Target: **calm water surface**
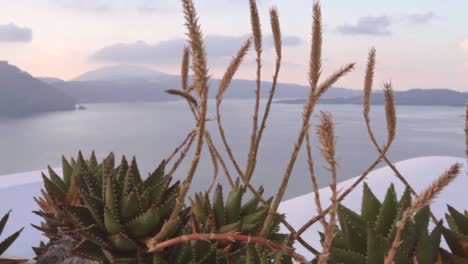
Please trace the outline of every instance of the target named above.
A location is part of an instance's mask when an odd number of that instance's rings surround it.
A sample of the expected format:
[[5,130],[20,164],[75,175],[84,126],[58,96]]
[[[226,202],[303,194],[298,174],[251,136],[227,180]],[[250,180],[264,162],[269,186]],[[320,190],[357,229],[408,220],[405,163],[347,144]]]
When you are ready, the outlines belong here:
[[[119,155],[136,156],[143,174],[154,169],[160,161],[168,155],[193,127],[194,122],[184,102],[159,103],[131,104],[101,104],[85,105],[88,110],[70,112],[48,113],[20,119],[0,120],[0,175],[18,172],[41,169],[47,165],[59,166],[61,154],[74,157],[79,149],[88,155],[93,149],[101,159],[111,151]],[[449,107],[419,107],[399,106],[397,138],[389,154],[390,160],[397,161],[427,155],[464,156],[464,109]],[[274,104],[259,155],[258,164],[254,180],[254,184],[263,184],[271,194],[277,189],[298,132],[303,105]],[[338,161],[340,166],[339,177],[343,180],[360,174],[376,157],[376,153],[368,139],[362,116],[361,106],[349,105],[319,105],[316,112],[329,111],[333,114],[336,124]],[[227,100],[223,106],[223,118],[228,138],[239,161],[244,164],[246,158],[247,146],[250,141],[251,117],[252,102],[240,100]],[[310,192],[311,186],[303,154],[299,159],[286,196],[291,197]],[[193,190],[202,190],[212,181],[212,169],[207,155],[205,155],[194,181]],[[382,144],[386,135],[384,114],[382,106],[375,106],[372,111],[372,124]],[[328,184],[329,176],[322,168],[323,163],[317,151],[315,152],[319,181],[322,186]],[[220,150],[224,150],[217,136],[217,129],[213,121],[208,125]],[[184,178],[186,171],[188,160],[177,173],[176,178]],[[314,147],[318,146],[314,134]],[[312,123],[317,124],[317,114]],[[222,174],[219,180],[224,181]]]

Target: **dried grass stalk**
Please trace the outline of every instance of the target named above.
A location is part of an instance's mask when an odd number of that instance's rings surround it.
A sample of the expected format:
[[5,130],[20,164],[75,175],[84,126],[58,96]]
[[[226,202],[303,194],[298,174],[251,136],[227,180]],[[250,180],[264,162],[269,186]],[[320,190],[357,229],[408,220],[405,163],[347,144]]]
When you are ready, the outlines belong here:
[[397,230],[396,235],[391,248],[388,254],[385,259],[385,264],[393,264],[395,255],[398,248],[401,242],[401,235],[408,219],[416,212],[422,208],[430,204],[433,199],[449,184],[458,176],[460,172],[461,164],[458,163],[453,165],[437,179],[425,190],[424,190],[408,209],[404,212],[401,219],[397,224],[398,229]]
[[[309,130],[306,134],[306,146],[307,162],[310,178],[311,176],[312,185],[314,193],[314,201],[316,205],[317,211],[319,214],[323,214],[323,209],[321,203],[319,189],[317,180],[315,172],[314,163],[312,155],[312,150],[310,138],[310,132]],[[322,218],[321,221],[322,224],[325,230],[326,227],[326,223],[324,218]]]
[[317,132],[321,146],[320,150],[322,155],[330,166],[327,169],[332,173],[332,179],[330,184],[330,188],[332,192],[330,199],[331,201],[331,209],[329,213],[330,216],[328,225],[324,227],[325,235],[322,252],[319,257],[318,264],[324,264],[328,263],[331,246],[334,235],[335,226],[337,221],[336,217],[338,205],[337,195],[338,197],[337,186],[337,167],[335,153],[336,153],[335,144],[335,140],[334,125],[331,114],[322,112],[321,115],[321,123],[317,128]]
[[187,92],[183,90],[171,89],[165,90],[166,93],[173,95],[179,96],[184,98],[190,103],[196,107],[198,107],[198,103],[196,99],[192,95]]
[[365,76],[364,89],[364,98],[363,102],[364,106],[363,110],[364,116],[368,120],[369,116],[371,105],[371,99],[373,82],[375,69],[376,57],[376,51],[373,47],[369,53]]
[[188,82],[190,58],[190,51],[189,47],[185,47],[184,49],[182,62],[181,71],[182,90],[187,91],[185,92],[190,92],[189,89]]
[[326,91],[340,79],[344,76],[351,72],[354,69],[355,63],[351,63],[344,66],[335,72],[330,76],[321,84],[317,87],[317,90],[315,96],[318,100]]
[[[374,74],[375,70],[376,58],[376,51],[373,47],[369,53],[365,76],[364,86],[363,107],[363,113],[368,133],[371,140],[374,146],[378,151],[380,153],[382,153],[382,149],[378,142],[372,129],[370,123],[371,96],[372,96]],[[402,174],[399,171],[394,164],[390,161],[386,155],[384,154],[383,159],[386,163],[392,170],[395,174],[398,179],[406,186],[415,197],[419,196],[418,195]],[[388,104],[392,104],[391,103],[394,94],[390,95],[391,91],[385,94],[388,99]],[[434,222],[437,222],[437,220],[431,212],[431,217]],[[396,121],[389,121],[391,122],[396,125]],[[395,129],[392,129],[394,134],[396,133]],[[390,137],[390,132],[387,141],[388,141]],[[395,118],[391,118],[395,120]],[[388,110],[392,111],[391,109]],[[395,116],[395,114],[392,115]],[[386,119],[389,120],[389,118]]]
[[219,84],[218,90],[216,96],[216,102],[217,106],[219,106],[223,100],[223,96],[225,92],[229,86],[234,76],[250,48],[251,44],[251,39],[249,38],[241,47],[237,53],[237,55],[232,59],[221,80]]
[[[207,143],[213,153],[215,157],[219,162],[220,163],[227,180],[230,187],[232,188],[234,187],[234,183],[227,167],[224,160],[217,149],[215,145],[209,132],[207,130],[205,134],[205,135]],[[215,176],[209,190],[210,191],[211,190],[216,178]]]
[[272,28],[273,36],[275,47],[276,55],[275,72],[273,76],[273,80],[268,99],[266,104],[261,123],[256,139],[254,147],[247,164],[245,176],[249,182],[255,170],[256,164],[256,160],[258,153],[258,151],[262,137],[270,111],[272,102],[274,97],[277,85],[278,78],[281,66],[282,54],[282,47],[281,32],[278,11],[276,7],[270,8],[270,23]]
[[[284,195],[288,185],[291,174],[297,160],[298,155],[304,140],[306,132],[307,132],[310,118],[316,103],[320,98],[321,95],[338,80],[349,72],[354,68],[354,64],[349,64],[333,74],[320,85],[317,91],[311,87],[309,95],[304,106],[303,117],[303,123],[290,158],[287,165],[281,184],[274,200],[270,208],[262,229],[261,231],[261,235],[265,235],[270,227],[275,213]],[[314,20],[313,29],[321,28],[321,24],[320,21]],[[316,12],[320,12],[319,6],[314,8],[314,17],[321,18],[321,14],[316,14]],[[322,45],[312,44],[312,48],[318,49]],[[315,54],[320,52],[314,51],[310,53]],[[316,39],[312,38],[312,42]],[[319,5],[317,2],[315,5]],[[313,65],[309,66],[313,68]],[[320,70],[317,67],[316,70]]]
[[321,61],[322,53],[321,55],[322,49],[322,21],[321,8],[319,3],[315,3],[313,7],[313,22],[312,41],[312,45],[310,54],[309,65],[309,82],[310,86],[315,92],[317,85],[320,78],[322,65]]
[[384,83],[385,106],[385,107],[387,126],[387,143],[385,144],[391,144],[393,141],[395,137],[396,131],[396,120],[395,101],[393,93],[392,84],[389,82]]
[[270,10],[270,20],[273,36],[275,48],[275,50],[277,58],[281,58],[282,56],[282,49],[281,32],[279,18],[278,11],[277,7],[272,7]]
[[222,124],[220,107],[223,99],[223,96],[230,84],[232,79],[246,55],[251,45],[251,39],[249,38],[242,46],[235,57],[233,59],[227,69],[220,82],[216,97],[216,116],[218,127],[225,149],[228,154],[229,158],[234,166],[239,175],[242,175],[243,173],[235,157],[229,144]]
[[252,32],[253,36],[255,49],[256,53],[256,60],[257,64],[256,71],[256,78],[255,101],[254,111],[252,121],[252,129],[251,138],[248,157],[246,165],[246,172],[248,169],[249,165],[254,158],[255,146],[257,140],[258,126],[258,120],[260,99],[261,81],[261,73],[262,63],[261,59],[262,51],[262,38],[261,25],[257,7],[256,0],[250,0],[250,11]]
[[190,188],[194,176],[199,163],[204,141],[207,108],[208,90],[208,81],[209,77],[208,73],[207,60],[203,36],[198,20],[197,14],[192,0],[182,0],[186,23],[185,24],[188,30],[187,34],[189,37],[191,50],[193,57],[194,85],[196,90],[199,94],[200,98],[200,112],[197,129],[199,131],[193,158],[186,178],[181,187],[176,203],[175,207],[168,220],[163,226],[158,234],[147,242],[147,246],[151,248],[160,241],[166,238],[173,226],[177,221],[179,213],[183,206],[185,198]]

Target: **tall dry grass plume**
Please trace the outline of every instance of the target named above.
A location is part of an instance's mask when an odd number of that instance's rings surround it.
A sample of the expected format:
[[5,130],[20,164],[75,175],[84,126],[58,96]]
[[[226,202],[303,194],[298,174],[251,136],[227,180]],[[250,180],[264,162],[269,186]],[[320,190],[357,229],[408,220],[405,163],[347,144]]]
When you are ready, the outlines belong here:
[[[454,165],[419,196],[405,178],[387,157],[388,150],[396,138],[397,116],[392,84],[388,81],[383,84],[385,105],[387,136],[384,144],[380,145],[370,125],[370,118],[377,51],[373,48],[369,51],[364,79],[363,96],[363,113],[370,140],[378,152],[378,156],[348,188],[338,191],[337,186],[338,168],[336,158],[335,124],[330,113],[320,113],[320,123],[316,126],[311,126],[311,118],[320,99],[330,88],[354,69],[355,63],[346,64],[324,79],[322,75],[322,53],[323,37],[321,5],[318,1],[313,4],[312,13],[312,30],[307,79],[309,86],[308,95],[303,106],[302,114],[297,118],[302,122],[283,173],[275,176],[281,177],[281,182],[271,202],[263,196],[263,187],[255,187],[251,180],[254,175],[261,141],[270,113],[279,77],[283,55],[279,10],[275,6],[269,10],[271,30],[274,38],[275,63],[274,74],[263,114],[260,120],[260,94],[262,86],[262,60],[263,50],[261,21],[256,1],[249,0],[250,23],[252,36],[243,43],[229,64],[217,88],[215,101],[217,130],[219,134],[224,152],[220,152],[205,123],[209,121],[207,117],[209,80],[208,67],[203,35],[194,5],[192,0],[182,0],[189,45],[183,52],[181,71],[182,88],[178,90],[174,89],[167,91],[186,100],[192,111],[196,122],[196,126],[170,156],[171,161],[179,152],[179,157],[174,163],[169,175],[174,173],[194,145],[193,155],[186,178],[178,195],[176,207],[157,235],[147,241],[148,249],[153,252],[188,241],[205,240],[254,243],[259,251],[267,248],[280,250],[300,263],[311,263],[313,260],[307,260],[287,245],[300,245],[314,255],[314,260],[319,263],[331,263],[338,215],[337,210],[340,203],[361,184],[382,161],[391,167],[397,178],[415,195],[416,199],[410,208],[404,212],[398,226],[397,235],[385,260],[386,264],[392,263],[396,251],[400,243],[401,233],[406,222],[414,213],[427,204],[459,174],[460,164]],[[179,214],[183,208],[202,154],[204,143],[213,167],[213,179],[209,187],[209,191],[216,185],[221,168],[230,187],[234,188],[236,180],[243,183],[245,187],[267,211],[258,236],[247,236],[238,232],[205,234],[198,231],[184,236],[169,239],[168,234],[177,223]],[[222,112],[223,98],[231,83],[253,44],[256,61],[255,76],[256,80],[252,126],[249,145],[245,146],[248,156],[245,164],[241,164],[235,156],[223,125]],[[304,144],[309,172],[312,183],[313,198],[317,214],[300,226],[294,226],[289,223],[287,217],[278,212],[278,208],[283,199],[300,153]],[[317,176],[314,168],[315,162],[312,153],[314,146],[310,133],[315,130],[318,140],[319,150],[326,163],[326,167],[330,173],[331,205],[326,208],[322,207]],[[312,246],[313,241],[308,241],[301,235],[317,222],[321,222],[324,236],[321,252]],[[276,220],[288,229],[288,239],[283,246],[268,239],[267,234]],[[466,136],[466,153],[468,157],[468,103],[467,101]],[[193,84],[189,83],[190,70],[194,72]],[[237,175],[236,179],[230,175]]]

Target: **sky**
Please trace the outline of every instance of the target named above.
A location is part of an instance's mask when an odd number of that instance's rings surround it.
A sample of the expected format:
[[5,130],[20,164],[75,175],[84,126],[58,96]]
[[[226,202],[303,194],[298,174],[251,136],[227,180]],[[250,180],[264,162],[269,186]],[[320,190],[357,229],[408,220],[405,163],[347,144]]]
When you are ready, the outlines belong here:
[[[139,65],[169,73],[179,74],[182,49],[186,44],[184,22],[180,1],[171,0],[0,0],[0,60],[6,60],[35,76],[55,77],[70,80],[84,72],[105,66],[122,64]],[[413,88],[449,88],[468,92],[468,19],[466,15],[468,1],[452,0],[412,0],[377,1],[371,0],[322,0],[324,33],[323,68],[324,76],[350,62],[357,62],[355,71],[340,81],[338,86],[362,90],[365,65],[369,49],[374,46],[377,50],[376,89],[384,81],[391,80],[398,91]],[[257,0],[260,12],[265,45],[263,56],[263,80],[271,80],[275,58],[269,21],[269,8],[276,5],[279,10],[283,40],[283,62],[279,82],[306,84],[309,53],[313,0]],[[230,60],[242,43],[250,36],[250,26],[248,0],[194,0],[206,39],[210,72],[215,77],[220,77]],[[255,79],[255,60],[251,51],[236,77],[243,79]]]

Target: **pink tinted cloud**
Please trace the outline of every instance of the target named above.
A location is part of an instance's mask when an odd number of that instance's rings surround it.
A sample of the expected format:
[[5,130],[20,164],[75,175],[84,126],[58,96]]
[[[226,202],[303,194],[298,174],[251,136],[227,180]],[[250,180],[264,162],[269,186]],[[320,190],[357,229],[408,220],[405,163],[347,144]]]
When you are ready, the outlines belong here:
[[468,39],[465,40],[461,42],[463,43],[460,44],[462,49],[467,53],[468,53]]

